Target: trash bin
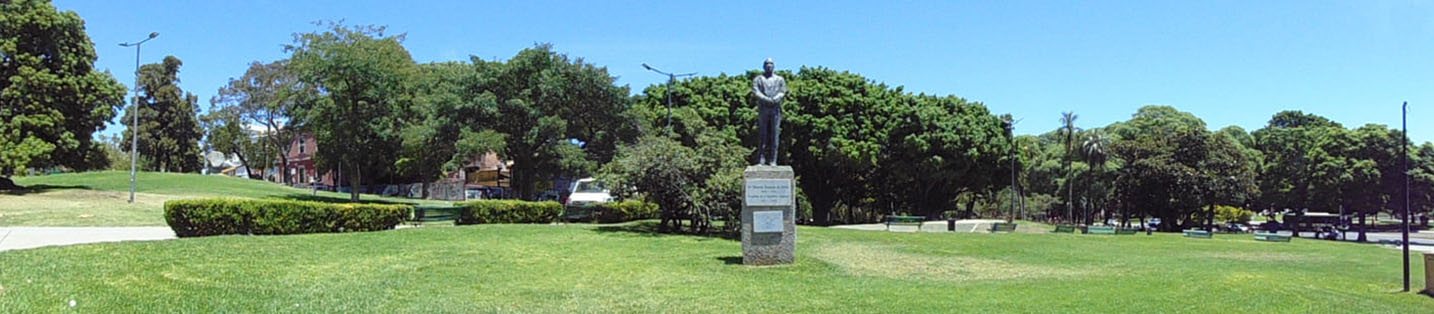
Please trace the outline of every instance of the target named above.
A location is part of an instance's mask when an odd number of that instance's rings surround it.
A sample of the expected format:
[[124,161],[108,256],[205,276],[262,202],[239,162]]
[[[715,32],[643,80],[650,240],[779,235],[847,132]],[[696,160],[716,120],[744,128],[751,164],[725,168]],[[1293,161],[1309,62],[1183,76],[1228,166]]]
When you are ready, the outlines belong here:
[[947,227],[948,231],[955,231],[955,225],[956,219],[954,218],[948,218],[947,221]]

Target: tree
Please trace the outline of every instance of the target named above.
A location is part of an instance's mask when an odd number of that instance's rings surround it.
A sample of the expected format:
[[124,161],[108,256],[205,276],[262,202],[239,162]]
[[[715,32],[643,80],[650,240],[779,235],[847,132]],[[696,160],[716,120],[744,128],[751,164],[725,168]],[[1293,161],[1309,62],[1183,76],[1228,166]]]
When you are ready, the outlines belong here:
[[408,86],[418,68],[402,45],[403,35],[387,36],[383,27],[369,26],[346,27],[332,22],[329,30],[295,35],[294,43],[284,48],[291,54],[289,67],[302,82],[318,88],[321,92],[317,101],[300,105],[296,110],[300,119],[311,126],[318,144],[316,155],[317,167],[321,169],[340,169],[351,186],[351,200],[358,201],[361,183],[365,177],[380,175],[391,169],[397,154],[375,153],[399,151],[399,122],[395,115],[403,110],[411,100]]
[[103,129],[123,103],[126,88],[107,73],[93,69],[96,56],[93,44],[85,32],[84,22],[74,11],[58,12],[48,1],[16,0],[0,5],[0,46],[0,109],[0,151],[0,189],[13,186],[8,177],[28,168],[64,167],[79,170],[100,167],[106,163],[99,143],[93,141],[92,134]]
[[[264,156],[255,159],[260,169],[267,168],[273,158],[278,158],[280,182],[292,183],[289,177],[288,156],[291,144],[303,121],[295,116],[297,108],[302,104],[312,103],[316,100],[318,92],[313,86],[301,82],[293,72],[289,70],[285,60],[267,63],[252,62],[244,75],[237,79],[231,78],[226,85],[218,90],[217,96],[211,98],[211,110],[233,111],[240,120],[240,124],[261,126],[264,130],[256,136],[262,147],[255,152]],[[254,166],[246,162],[247,166]]]
[[1065,205],[1066,212],[1065,219],[1072,219],[1073,194],[1074,176],[1071,172],[1071,164],[1074,159],[1074,148],[1077,129],[1074,124],[1078,116],[1073,112],[1062,112],[1061,121],[1064,138],[1065,154],[1062,160],[1065,171],[1065,186],[1067,190],[1067,197]]
[[241,119],[236,107],[211,107],[210,111],[200,119],[205,133],[204,147],[208,150],[236,156],[242,164],[250,169],[249,178],[260,178],[263,174],[252,171],[254,165],[264,163],[251,163],[249,158],[258,155],[263,155],[253,141],[253,136]]
[[461,171],[464,164],[489,152],[502,152],[506,137],[489,129],[496,114],[492,94],[477,94],[465,87],[479,79],[475,68],[470,64],[454,62],[420,64],[420,76],[415,87],[413,106],[400,115],[402,124],[400,157],[395,164],[400,173],[414,177],[423,184],[423,197],[428,197],[428,183],[454,171]]
[[[200,141],[204,134],[198,123],[198,98],[194,94],[185,92],[177,85],[180,81],[178,74],[183,61],[173,56],[166,56],[161,63],[143,65],[139,72],[140,94],[137,111],[140,116],[138,152],[150,160],[149,171],[198,172],[201,167]],[[135,130],[127,130],[122,133],[126,142],[130,142]],[[131,121],[134,110],[125,111],[122,121]]]
[[489,95],[494,102],[497,116],[489,128],[505,136],[504,149],[508,158],[512,160],[513,186],[521,199],[536,199],[536,181],[589,173],[600,163],[611,159],[629,121],[626,116],[628,102],[627,88],[614,85],[615,79],[603,68],[553,51],[551,45],[543,44],[522,51],[506,62],[471,60],[483,77],[470,88]]
[[736,217],[740,209],[740,188],[745,157],[752,150],[735,145],[732,138],[722,138],[721,133],[700,126],[697,137],[699,145],[694,148],[668,137],[660,135],[645,136],[633,145],[621,147],[613,161],[604,165],[600,176],[602,180],[622,188],[616,189],[629,197],[642,197],[658,205],[661,210],[659,232],[680,232],[685,219],[691,233],[708,233],[712,227],[710,221],[714,216],[727,218],[727,231],[734,231],[740,224]]
[[[1088,176],[1087,193],[1087,199],[1093,204],[1103,204],[1108,194],[1110,185],[1106,183],[1107,172],[1108,168],[1110,139],[1104,132],[1098,129],[1093,129],[1088,132],[1080,147],[1080,158],[1090,166],[1091,170]],[[1093,210],[1087,210],[1084,219],[1084,224],[1092,224]]]
[[966,213],[971,213],[976,198],[991,195],[1009,182],[1008,168],[1003,167],[1007,157],[1006,151],[1011,143],[1000,118],[988,112],[984,105],[954,96],[941,97],[918,95],[914,99],[894,108],[895,125],[888,131],[889,139],[874,181],[884,193],[876,197],[879,202],[894,205],[920,215],[935,217],[947,210],[957,208],[957,197],[963,194],[972,193],[966,200]]
[[1161,219],[1160,230],[1174,231],[1193,222],[1193,214],[1207,202],[1210,181],[1201,168],[1210,155],[1209,147],[1210,137],[1203,121],[1191,114],[1166,106],[1147,106],[1141,108],[1129,121],[1109,127],[1120,139],[1112,148],[1116,155],[1125,161],[1125,166],[1118,171],[1116,182],[1117,194],[1125,211],[1142,211]]

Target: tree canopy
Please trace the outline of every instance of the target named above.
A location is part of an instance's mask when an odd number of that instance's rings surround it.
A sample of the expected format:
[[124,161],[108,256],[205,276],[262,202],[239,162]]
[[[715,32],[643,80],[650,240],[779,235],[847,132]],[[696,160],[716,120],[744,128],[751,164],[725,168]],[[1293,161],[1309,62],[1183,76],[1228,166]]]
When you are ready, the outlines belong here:
[[[180,81],[178,74],[183,62],[174,56],[166,56],[161,63],[144,65],[140,68],[139,83],[141,95],[138,99],[139,127],[139,136],[138,147],[139,152],[148,162],[144,169],[152,171],[196,172],[201,168],[200,141],[205,133],[200,127],[198,119],[198,98],[194,94],[183,91],[178,85]],[[129,142],[134,130],[127,130],[123,133],[124,141]],[[134,110],[126,112],[121,121],[131,121]]]
[[7,177],[27,168],[64,167],[79,170],[104,167],[107,162],[99,143],[92,140],[92,133],[103,129],[123,103],[125,88],[108,73],[94,70],[96,55],[93,44],[85,31],[84,21],[73,11],[59,12],[48,1],[16,0],[0,5],[0,45],[0,169],[0,178]]

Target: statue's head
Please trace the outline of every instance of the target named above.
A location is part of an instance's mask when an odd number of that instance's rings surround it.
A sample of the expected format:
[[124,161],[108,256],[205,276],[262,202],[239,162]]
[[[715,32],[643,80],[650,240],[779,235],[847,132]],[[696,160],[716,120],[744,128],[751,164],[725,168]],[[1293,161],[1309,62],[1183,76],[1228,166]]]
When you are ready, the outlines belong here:
[[764,73],[767,75],[771,75],[774,71],[775,67],[774,62],[771,58],[767,58],[764,62]]

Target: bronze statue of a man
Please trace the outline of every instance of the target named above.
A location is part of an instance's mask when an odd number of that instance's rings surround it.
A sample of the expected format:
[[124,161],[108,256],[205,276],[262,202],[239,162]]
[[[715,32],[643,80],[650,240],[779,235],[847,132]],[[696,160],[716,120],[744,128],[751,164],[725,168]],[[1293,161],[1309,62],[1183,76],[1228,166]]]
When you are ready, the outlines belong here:
[[781,103],[787,92],[786,84],[784,78],[774,73],[775,68],[774,61],[769,58],[764,61],[764,74],[754,78],[752,83],[753,93],[757,97],[758,109],[758,127],[760,142],[758,149],[758,165],[777,165],[779,135],[782,112]]

